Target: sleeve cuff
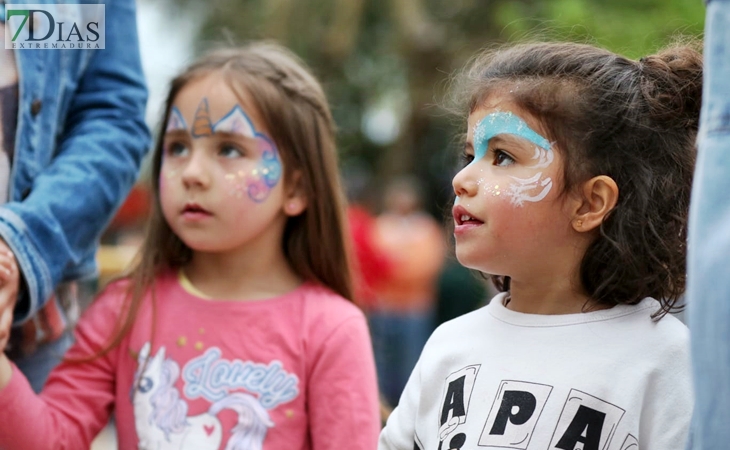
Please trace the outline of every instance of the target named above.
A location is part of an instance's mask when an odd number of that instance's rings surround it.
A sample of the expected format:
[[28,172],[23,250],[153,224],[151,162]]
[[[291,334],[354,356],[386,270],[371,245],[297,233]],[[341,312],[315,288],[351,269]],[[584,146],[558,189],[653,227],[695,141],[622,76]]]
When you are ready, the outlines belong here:
[[18,325],[27,321],[41,308],[52,292],[51,276],[41,256],[27,235],[25,223],[7,204],[0,208],[0,235],[13,252],[21,273],[22,286],[18,294],[18,304],[14,312],[13,325]]

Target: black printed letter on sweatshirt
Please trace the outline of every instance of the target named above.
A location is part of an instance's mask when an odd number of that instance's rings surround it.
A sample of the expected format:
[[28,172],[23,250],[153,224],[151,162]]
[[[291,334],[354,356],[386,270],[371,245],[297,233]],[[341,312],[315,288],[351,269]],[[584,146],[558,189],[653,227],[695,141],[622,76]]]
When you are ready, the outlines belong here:
[[464,402],[464,388],[465,376],[463,376],[449,383],[442,410],[440,425],[443,425],[449,418],[449,411],[453,410],[452,417],[456,417],[465,416],[466,414]]
[[[522,391],[505,391],[503,397],[497,416],[491,429],[489,434],[494,435],[504,435],[508,421],[515,425],[521,425],[528,421],[535,410],[536,404],[536,399],[534,395],[528,392]],[[511,413],[514,406],[518,406],[518,411],[514,414]]]
[[584,406],[580,405],[576,414],[562,437],[557,444],[557,448],[565,450],[573,450],[578,442],[583,442],[583,450],[599,450],[601,434],[606,414]]

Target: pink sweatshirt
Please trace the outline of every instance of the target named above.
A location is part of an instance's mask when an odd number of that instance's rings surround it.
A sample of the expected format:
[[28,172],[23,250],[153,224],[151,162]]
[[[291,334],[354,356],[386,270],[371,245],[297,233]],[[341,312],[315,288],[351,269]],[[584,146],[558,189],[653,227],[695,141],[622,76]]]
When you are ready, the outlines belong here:
[[[184,290],[173,273],[169,273],[156,280],[156,325],[152,328],[151,296],[146,297],[133,328],[120,345],[106,355],[87,363],[63,363],[53,371],[41,395],[37,397],[16,367],[9,385],[0,392],[0,449],[86,449],[115,411],[119,449],[287,449],[375,449],[380,428],[376,377],[369,335],[364,315],[351,303],[323,287],[308,282],[286,295],[261,301],[209,301],[195,296]],[[109,286],[84,315],[76,328],[76,344],[69,350],[68,357],[88,356],[106,342],[119,318],[126,281]]]

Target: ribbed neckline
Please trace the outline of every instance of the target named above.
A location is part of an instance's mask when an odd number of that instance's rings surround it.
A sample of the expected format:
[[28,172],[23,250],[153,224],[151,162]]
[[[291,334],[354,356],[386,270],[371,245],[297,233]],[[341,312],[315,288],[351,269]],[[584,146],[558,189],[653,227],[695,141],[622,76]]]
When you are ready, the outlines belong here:
[[553,315],[531,314],[516,312],[505,307],[504,302],[507,293],[503,292],[495,296],[487,306],[489,314],[499,321],[520,327],[555,327],[568,326],[594,322],[610,320],[628,315],[635,314],[654,307],[658,308],[659,304],[655,299],[647,297],[636,305],[617,305],[612,308],[583,313]]
[[281,295],[273,297],[254,300],[228,299],[209,298],[197,296],[184,288],[178,277],[178,273],[170,271],[163,278],[165,283],[170,283],[173,294],[187,302],[208,308],[229,308],[231,307],[238,308],[268,306],[273,302],[283,302],[302,295],[303,290],[312,288],[317,285],[307,281],[302,283],[294,289]]

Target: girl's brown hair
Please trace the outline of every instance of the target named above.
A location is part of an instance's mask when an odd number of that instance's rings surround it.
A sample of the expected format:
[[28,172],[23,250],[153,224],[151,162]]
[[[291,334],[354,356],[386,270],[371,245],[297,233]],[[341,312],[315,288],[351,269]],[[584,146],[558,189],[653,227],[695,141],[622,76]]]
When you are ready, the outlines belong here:
[[[307,208],[302,214],[289,218],[284,230],[283,245],[285,256],[297,274],[304,279],[322,284],[345,298],[352,300],[351,277],[344,215],[345,201],[339,176],[334,122],[322,87],[300,59],[283,47],[269,43],[256,43],[240,48],[215,50],[194,63],[171,83],[162,124],[166,123],[176,96],[189,82],[214,72],[222,75],[233,91],[241,98],[245,91],[252,99],[280,153],[283,162],[285,183],[292,183],[295,171],[302,176],[297,180],[307,199]],[[151,183],[153,202],[144,240],[135,264],[128,275],[129,283],[124,310],[110,341],[98,354],[102,355],[118,345],[131,328],[144,296],[150,291],[154,296],[153,285],[156,276],[165,271],[181,267],[191,259],[192,251],[173,232],[163,216],[159,199],[159,182],[164,136],[161,132],[154,149]]]
[[[674,309],[685,288],[687,221],[702,89],[702,58],[695,43],[671,46],[654,55],[635,61],[593,46],[574,43],[526,43],[484,53],[475,58],[456,80],[454,93],[460,113],[475,111],[493,91],[507,92],[516,103],[543,123],[550,138],[565,155],[564,193],[597,175],[608,175],[618,184],[619,198],[615,207],[604,219],[597,237],[586,251],[580,267],[580,277],[583,287],[592,299],[602,304],[635,304],[649,296],[661,302],[660,317]],[[509,276],[491,276],[499,290],[509,290]]]

